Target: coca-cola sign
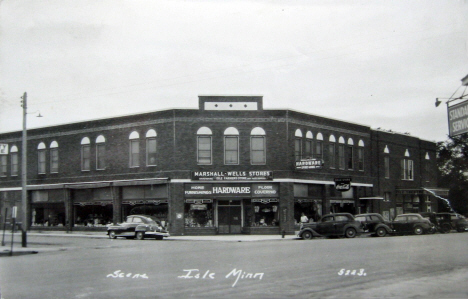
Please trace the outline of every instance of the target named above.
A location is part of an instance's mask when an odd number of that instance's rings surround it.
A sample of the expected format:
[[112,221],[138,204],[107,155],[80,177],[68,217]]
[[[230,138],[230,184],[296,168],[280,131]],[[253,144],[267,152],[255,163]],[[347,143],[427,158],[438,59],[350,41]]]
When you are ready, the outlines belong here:
[[336,178],[334,179],[335,183],[335,189],[340,192],[349,191],[351,187],[351,178]]

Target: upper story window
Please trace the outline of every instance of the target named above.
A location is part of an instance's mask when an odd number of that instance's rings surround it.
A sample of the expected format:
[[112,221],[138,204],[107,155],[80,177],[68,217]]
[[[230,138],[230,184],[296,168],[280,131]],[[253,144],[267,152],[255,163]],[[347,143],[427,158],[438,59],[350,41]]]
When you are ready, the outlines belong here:
[[156,166],[157,164],[157,134],[155,130],[151,129],[147,131],[146,136],[146,162],[147,166]]
[[212,163],[212,130],[207,127],[201,127],[197,132],[197,162],[198,164],[207,165],[211,165]]
[[336,166],[336,157],[335,159],[336,151],[336,139],[334,135],[332,133],[329,138],[329,143],[328,147],[329,153],[329,162],[330,168],[335,168]]
[[431,171],[431,167],[430,156],[428,152],[426,152],[425,157],[425,173],[426,181],[429,181]]
[[38,146],[37,148],[38,152],[38,174],[45,174],[46,172],[46,147],[45,143],[41,142]]
[[358,170],[360,171],[364,171],[364,148],[365,144],[364,144],[363,140],[359,140],[358,145],[357,151],[358,157]]
[[103,135],[99,135],[96,139],[96,169],[99,170],[104,170],[106,167],[106,140],[104,136]]
[[349,138],[348,140],[346,149],[347,153],[346,152],[347,160],[347,166],[348,170],[353,170],[354,168],[354,152],[353,150],[354,142],[352,138]]
[[384,174],[386,179],[389,179],[390,177],[390,157],[389,155],[390,151],[387,145],[386,145],[384,149]]
[[323,159],[323,137],[322,133],[318,133],[316,137],[315,150],[315,158],[318,159]]
[[139,163],[140,149],[139,145],[140,143],[139,137],[139,133],[135,131],[134,131],[130,134],[129,139],[129,167],[139,167]]
[[307,131],[306,135],[305,144],[305,150],[304,154],[305,158],[309,159],[313,157],[313,134],[311,131]]
[[338,142],[338,163],[339,169],[345,169],[345,141],[343,137],[341,135]]
[[19,172],[19,162],[18,149],[16,145],[12,146],[10,151],[11,161],[11,175],[14,176],[18,176]]
[[7,175],[7,160],[8,156],[6,154],[2,154],[1,156],[0,154],[0,176],[2,177],[6,177]]
[[239,163],[239,133],[237,129],[233,127],[228,127],[224,132],[224,139],[225,155],[224,153],[225,164],[234,165],[238,165]]
[[251,132],[251,164],[256,165],[261,165],[266,164],[266,136],[264,129],[263,129],[259,127],[255,127]]
[[295,147],[295,161],[300,161],[302,157],[302,136],[303,138],[302,131],[299,129],[298,128],[295,132],[294,149]]
[[414,180],[414,165],[413,160],[409,159],[410,155],[410,154],[407,148],[405,152],[405,158],[401,160],[401,179],[404,180]]
[[81,141],[81,167],[82,171],[89,171],[90,169],[90,140],[88,137],[84,137]]
[[53,173],[58,173],[59,165],[59,164],[58,143],[56,141],[52,141],[49,148],[50,148],[49,152],[50,158],[50,172]]

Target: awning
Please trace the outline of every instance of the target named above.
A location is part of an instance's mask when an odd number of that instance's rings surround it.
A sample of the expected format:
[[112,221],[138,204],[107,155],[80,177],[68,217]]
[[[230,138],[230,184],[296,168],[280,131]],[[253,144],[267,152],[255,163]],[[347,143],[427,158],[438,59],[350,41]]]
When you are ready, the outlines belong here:
[[449,189],[443,188],[423,188],[426,193],[430,193],[431,195],[444,196],[448,196],[449,194]]
[[70,184],[66,184],[66,188],[73,189],[81,189],[96,188],[100,188],[109,187],[111,183],[109,182],[98,182],[94,183],[82,183]]
[[62,189],[65,187],[64,184],[47,184],[43,185],[27,185],[27,190],[45,190],[58,189]]
[[166,178],[158,178],[156,179],[141,179],[133,180],[115,181],[113,182],[113,186],[129,186],[146,185],[150,185],[163,184],[167,183],[168,179]]
[[448,196],[449,190],[450,189],[440,188],[430,188],[420,187],[422,188],[404,189],[396,189],[396,195],[431,195],[444,196]]
[[369,197],[361,197],[358,199],[363,200],[383,200],[384,198],[380,196],[371,196]]

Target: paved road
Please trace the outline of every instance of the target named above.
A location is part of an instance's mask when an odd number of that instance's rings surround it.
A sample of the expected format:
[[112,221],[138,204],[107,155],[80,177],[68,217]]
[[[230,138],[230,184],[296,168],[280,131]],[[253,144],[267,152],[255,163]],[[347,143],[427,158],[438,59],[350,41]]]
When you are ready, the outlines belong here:
[[17,298],[374,298],[466,298],[468,294],[468,253],[467,249],[468,233],[454,233],[445,235],[409,236],[378,238],[294,240],[290,239],[267,240],[251,242],[165,240],[161,241],[149,240],[143,241],[29,236],[30,243],[45,247],[58,243],[62,251],[46,251],[35,254],[0,258],[0,285],[4,299]]

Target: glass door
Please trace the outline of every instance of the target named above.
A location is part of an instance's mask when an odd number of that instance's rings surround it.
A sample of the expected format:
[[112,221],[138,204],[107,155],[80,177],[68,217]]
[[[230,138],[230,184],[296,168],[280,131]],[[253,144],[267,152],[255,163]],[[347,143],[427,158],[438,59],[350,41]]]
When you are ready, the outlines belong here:
[[218,230],[219,234],[241,234],[241,229],[242,222],[241,213],[242,209],[240,201],[224,200],[220,200],[218,203]]

